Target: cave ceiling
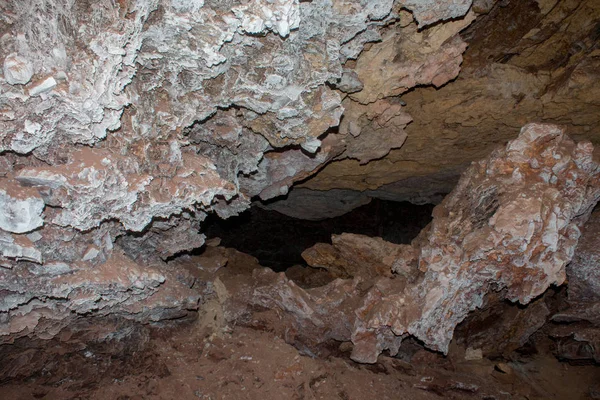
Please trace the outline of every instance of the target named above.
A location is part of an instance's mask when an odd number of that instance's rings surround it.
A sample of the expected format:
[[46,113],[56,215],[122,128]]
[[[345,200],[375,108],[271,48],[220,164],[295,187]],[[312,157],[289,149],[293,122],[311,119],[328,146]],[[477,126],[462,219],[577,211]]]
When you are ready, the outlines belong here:
[[[486,1],[482,0],[261,0],[241,1],[123,0],[116,1],[0,0],[0,345],[23,337],[54,338],[66,327],[91,316],[114,316],[148,324],[185,317],[215,299],[233,322],[252,306],[281,310],[299,335],[311,331],[313,341],[337,340],[354,342],[353,359],[373,363],[382,351],[397,352],[402,340],[411,334],[433,350],[446,352],[458,324],[492,292],[501,292],[500,299],[526,304],[567,279],[567,268],[576,251],[584,226],[600,196],[598,153],[600,109],[600,3],[595,0]],[[432,222],[411,245],[396,245],[380,239],[341,235],[304,253],[308,264],[331,271],[336,279],[320,288],[305,291],[283,275],[267,269],[252,271],[243,281],[216,276],[229,261],[221,253],[194,270],[187,252],[204,247],[203,223],[209,214],[224,218],[234,217],[255,204],[308,220],[337,215],[368,202],[370,197],[436,204]],[[597,283],[587,278],[588,263],[580,260],[571,272],[582,294]],[[574,305],[594,301],[572,295]],[[573,311],[562,318],[584,318]]]

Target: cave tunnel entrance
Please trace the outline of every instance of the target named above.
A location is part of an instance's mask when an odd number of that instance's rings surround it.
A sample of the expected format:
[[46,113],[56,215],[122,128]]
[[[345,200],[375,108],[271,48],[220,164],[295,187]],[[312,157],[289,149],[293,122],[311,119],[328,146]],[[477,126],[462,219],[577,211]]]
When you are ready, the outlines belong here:
[[398,244],[409,244],[431,220],[431,215],[434,204],[416,205],[409,202],[398,202],[373,198],[369,203],[340,216],[316,221],[294,218],[274,211],[255,206],[236,217],[224,220],[213,214],[204,221],[202,228],[208,239],[221,238],[221,246],[229,247],[256,257],[261,265],[280,272],[296,265],[307,266],[300,253],[318,243],[331,243],[331,234],[354,233],[374,237],[381,237],[387,241]]

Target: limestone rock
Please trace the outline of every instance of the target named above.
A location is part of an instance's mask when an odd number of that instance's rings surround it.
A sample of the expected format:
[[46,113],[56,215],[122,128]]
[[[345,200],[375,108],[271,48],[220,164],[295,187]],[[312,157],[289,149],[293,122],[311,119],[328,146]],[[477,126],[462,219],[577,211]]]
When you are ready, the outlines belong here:
[[[596,145],[599,141],[600,92],[597,84],[600,59],[596,50],[597,36],[596,24],[600,16],[600,3],[593,0],[577,0],[552,7],[553,2],[496,2],[486,15],[481,15],[459,35],[467,44],[459,77],[439,88],[418,87],[402,95],[403,108],[414,120],[405,129],[408,139],[400,149],[392,149],[384,159],[372,161],[364,165],[350,159],[328,164],[314,177],[301,185],[314,190],[347,189],[362,191],[381,189],[385,193],[385,186],[400,182],[397,187],[403,189],[387,192],[388,199],[397,194],[397,200],[428,198],[441,198],[432,189],[431,182],[451,188],[473,160],[484,158],[495,148],[517,137],[521,127],[532,120],[566,126],[570,136],[577,140],[590,140]],[[410,42],[414,40],[403,34],[402,38]],[[366,56],[372,51],[367,49],[361,56]],[[430,27],[421,31],[426,35]],[[445,188],[442,195],[450,192]]]
[[600,249],[597,247],[600,240],[600,213],[594,212],[583,230],[582,236],[574,258],[567,268],[567,273],[569,282],[568,291],[568,298],[570,302],[577,303],[600,303],[600,270],[598,266],[600,263]]
[[[114,314],[142,322],[175,318],[198,306],[199,292],[190,290],[191,276],[171,272],[165,260],[202,245],[201,223],[209,211],[225,218],[247,209],[255,195],[264,200],[285,194],[294,183],[310,176],[348,149],[346,156],[366,162],[404,144],[403,130],[410,118],[401,108],[386,101],[372,106],[391,110],[382,118],[370,118],[359,136],[375,148],[369,152],[358,145],[352,133],[333,133],[344,113],[344,94],[334,88],[340,81],[348,91],[360,90],[361,71],[353,67],[366,44],[376,42],[399,20],[393,0],[341,1],[256,0],[231,2],[164,0],[57,2],[53,0],[26,0],[0,3],[2,33],[0,51],[4,76],[0,83],[0,249],[2,270],[0,280],[0,334],[4,343],[21,336],[51,337],[76,318]],[[441,74],[424,73],[421,79],[403,85],[439,83],[453,74],[463,44],[455,37],[447,43],[430,43],[426,69],[436,65]],[[456,6],[445,2],[435,12],[442,19]],[[427,57],[408,61],[407,71],[415,72]]]
[[546,304],[546,295],[524,307],[502,301],[502,293],[491,292],[487,295],[482,306],[477,310],[471,313],[456,329],[454,337],[457,342],[462,344],[466,347],[478,348],[486,358],[509,357],[516,350],[525,345],[532,335],[542,327],[548,320],[551,314]]
[[27,236],[19,235],[14,235],[0,230],[0,266],[7,268],[12,268],[12,264],[7,261],[10,260],[21,260],[33,262],[41,264],[43,260],[41,252],[37,249],[35,247],[31,240]]
[[[600,167],[593,158],[593,147],[589,142],[575,143],[556,125],[530,124],[523,128],[518,138],[492,153],[488,158],[473,164],[462,177],[457,187],[434,210],[433,221],[410,246],[404,247],[357,235],[343,235],[333,238],[333,245],[317,245],[305,253],[308,262],[315,266],[330,268],[336,273],[354,277],[352,285],[369,287],[358,303],[350,299],[340,300],[335,293],[342,284],[339,280],[320,288],[304,291],[282,279],[278,282],[249,284],[261,286],[261,304],[275,305],[288,313],[299,336],[318,341],[332,337],[311,331],[322,331],[322,308],[324,304],[340,304],[335,313],[342,325],[330,326],[338,340],[347,340],[347,324],[353,324],[350,338],[354,344],[352,356],[355,361],[373,363],[385,348],[395,355],[403,336],[414,335],[431,349],[446,352],[456,327],[472,311],[479,307],[488,293],[498,290],[501,299],[526,304],[546,291],[550,285],[560,285],[566,280],[565,267],[572,260],[583,226],[600,197]],[[518,343],[532,331],[526,328],[517,339]],[[239,294],[243,297],[252,291],[247,289]],[[388,277],[391,270],[397,275]]]
[[368,104],[382,98],[399,95],[418,85],[427,85],[432,84],[437,87],[441,86],[458,75],[463,53],[467,45],[457,34],[462,29],[470,24],[474,20],[474,15],[468,15],[463,19],[434,27],[420,33],[415,24],[392,30],[383,38],[381,43],[375,44],[358,59],[355,70],[364,86],[362,91],[352,94],[351,98],[363,104]]
[[118,240],[119,245],[124,249],[127,255],[141,263],[149,263],[158,256],[161,260],[166,261],[170,258],[180,253],[183,253],[191,249],[201,248],[205,242],[205,235],[200,233],[200,223],[204,219],[204,215],[199,213],[198,216],[185,212],[180,215],[171,217],[167,220],[161,220],[155,221],[149,229],[142,236],[123,235]]
[[348,69],[344,69],[340,81],[336,84],[336,88],[345,93],[353,93],[361,91],[364,87],[363,83],[360,80],[357,73],[355,71]]
[[401,105],[390,100],[384,99],[365,105],[349,100],[343,103],[346,110],[345,119],[340,126],[340,134],[344,134],[345,151],[338,159],[346,158],[358,160],[361,165],[367,164],[371,161],[383,158],[393,149],[401,148],[407,137],[405,130],[406,126],[412,121],[412,117],[404,111]]
[[593,360],[597,362],[600,360],[600,297],[599,286],[600,274],[598,264],[600,253],[598,246],[598,237],[600,230],[600,214],[596,210],[582,231],[582,235],[573,260],[567,267],[568,284],[567,295],[568,307],[552,316],[552,320],[563,325],[554,326],[550,334],[558,340],[557,355],[560,358],[575,361]]
[[287,37],[291,30],[298,28],[300,21],[300,16],[298,0],[278,0],[272,5],[267,2],[258,1],[250,3],[250,5],[243,5],[232,9],[234,14],[241,17],[241,29],[245,32],[253,34],[263,33],[267,28],[283,37]]
[[404,7],[410,9],[421,26],[424,26],[440,20],[444,20],[463,16],[470,8],[472,0],[446,0],[442,1],[428,0],[403,0],[399,3]]
[[178,287],[172,278],[166,288],[158,289],[167,279],[167,275],[156,269],[140,266],[122,254],[119,250],[115,250],[106,261],[95,266],[81,261],[74,264],[56,263],[47,262],[42,266],[20,264],[11,270],[0,270],[0,289],[4,294],[0,300],[0,311],[6,316],[0,324],[0,343],[10,342],[17,337],[28,335],[49,338],[57,334],[61,329],[82,316],[91,313],[102,315],[117,313],[128,318],[141,321],[164,319],[166,312],[171,309],[178,313],[187,308],[194,309],[199,297],[182,286]]
[[267,152],[259,164],[257,173],[249,176],[241,176],[239,180],[242,193],[250,197],[258,195],[262,201],[287,194],[294,182],[301,180],[315,173],[325,164],[343,151],[343,146],[340,142],[340,135],[329,135],[323,140],[320,150],[314,156],[308,155],[301,149],[293,149],[283,152]]
[[419,250],[419,267],[424,273],[423,280],[403,292],[389,293],[384,301],[363,307],[354,335],[354,340],[360,340],[368,331],[374,334],[384,326],[389,326],[396,335],[407,333],[417,336],[433,349],[446,351],[456,325],[481,303],[491,284],[506,289],[506,299],[525,304],[544,292],[550,285],[565,282],[565,266],[571,261],[580,235],[580,229],[600,197],[599,167],[592,157],[593,148],[589,142],[576,144],[557,127],[549,125],[529,124],[522,129],[520,136],[492,154],[488,159],[473,164],[463,176],[457,187],[434,211],[434,219]]
[[[229,291],[234,295],[232,304],[246,304],[264,307],[271,309],[275,308],[285,311],[285,326],[294,329],[288,335],[291,342],[298,340],[299,344],[303,344],[301,338],[306,339],[304,345],[316,345],[332,339],[339,341],[346,341],[352,330],[354,317],[352,311],[357,305],[360,298],[360,289],[358,281],[337,279],[325,286],[307,290],[302,289],[282,273],[278,274],[268,269],[258,269],[253,271],[251,280],[246,280],[246,284],[251,281],[250,288],[241,287],[230,281],[224,281]],[[251,290],[252,298],[246,298],[244,294]]]
[[5,81],[12,85],[20,84],[21,85],[27,84],[31,79],[33,75],[33,68],[30,62],[25,58],[14,53],[9,55],[4,60],[3,69]]
[[[373,238],[361,235],[346,233],[332,236],[332,245],[320,243],[303,252],[302,256],[310,266],[317,268],[324,268],[339,277],[347,279],[359,276],[365,279],[369,279],[381,276],[392,276],[392,272],[402,274],[407,276],[416,275],[416,258],[411,257],[412,247],[407,245],[398,245],[387,242],[380,238]],[[402,265],[397,264],[396,261],[402,261]]]
[[560,359],[575,362],[588,362],[592,361],[598,363],[600,360],[600,329],[596,326],[590,327],[583,324],[556,325],[549,334],[557,341],[556,356]]
[[8,232],[17,233],[23,233],[31,231],[43,225],[44,221],[41,215],[45,206],[44,202],[38,192],[34,189],[21,187],[10,180],[2,179],[0,182],[0,228]]
[[71,153],[69,162],[65,165],[43,168],[28,168],[20,170],[16,179],[23,184],[49,189],[44,202],[60,207],[61,211],[52,219],[53,223],[62,226],[71,226],[81,230],[86,230],[96,227],[103,221],[115,218],[122,222],[125,228],[135,231],[141,231],[150,223],[153,217],[167,217],[184,209],[189,209],[196,205],[209,206],[215,196],[219,195],[229,198],[235,194],[234,189],[219,177],[210,161],[203,158],[177,152],[178,148],[170,154],[171,163],[156,166],[156,176],[143,173],[136,159],[116,155],[107,150],[85,148]]
[[[2,37],[7,85],[18,81],[26,87],[3,87],[0,151],[30,154],[52,166],[47,168],[32,160],[17,173],[20,183],[40,187],[45,203],[61,209],[52,213],[52,223],[81,230],[92,229],[107,220],[118,219],[128,230],[141,231],[155,218],[168,218],[188,209],[200,216],[211,207],[223,216],[232,215],[249,206],[252,195],[267,199],[286,193],[294,181],[307,178],[348,147],[348,155],[364,162],[384,155],[392,148],[401,146],[405,138],[401,133],[379,140],[386,130],[373,134],[365,130],[363,139],[383,146],[367,154],[351,141],[344,142],[333,134],[323,140],[322,134],[339,124],[343,109],[341,95],[327,86],[341,79],[357,91],[360,87],[347,81],[358,73],[351,68],[342,69],[342,61],[357,57],[366,43],[380,40],[379,29],[397,20],[392,0],[380,0],[346,7],[344,2],[252,1],[223,6],[217,3],[146,0],[129,3],[104,1],[88,5],[72,4],[51,8],[52,0],[42,2],[29,1],[4,5],[8,34]],[[73,145],[87,145],[95,148],[70,150]],[[410,118],[404,114],[399,131]],[[17,70],[27,75],[11,78]],[[443,3],[437,10],[455,7]],[[191,192],[183,194],[183,186],[191,188]],[[166,178],[178,181],[166,185]]]
[[38,96],[51,90],[55,88],[57,84],[56,80],[52,77],[49,77],[37,83],[29,89],[29,95],[32,96]]

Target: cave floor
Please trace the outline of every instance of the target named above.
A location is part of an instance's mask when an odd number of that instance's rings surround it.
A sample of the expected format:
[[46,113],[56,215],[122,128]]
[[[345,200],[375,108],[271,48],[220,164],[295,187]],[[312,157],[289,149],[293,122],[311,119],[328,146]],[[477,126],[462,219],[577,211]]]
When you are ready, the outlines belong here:
[[332,350],[328,356],[317,358],[304,355],[272,332],[242,326],[216,335],[201,318],[175,330],[156,332],[149,337],[142,350],[130,353],[127,357],[95,352],[86,348],[56,363],[57,368],[22,380],[5,382],[0,388],[0,399],[131,399],[355,399],[530,399],[591,399],[589,390],[600,382],[600,368],[592,366],[576,366],[559,362],[551,354],[541,354],[500,365],[486,359],[465,361],[456,347],[452,349],[449,358],[422,349],[413,355],[410,364],[397,358],[381,356],[377,365],[363,365],[351,362],[343,346]]

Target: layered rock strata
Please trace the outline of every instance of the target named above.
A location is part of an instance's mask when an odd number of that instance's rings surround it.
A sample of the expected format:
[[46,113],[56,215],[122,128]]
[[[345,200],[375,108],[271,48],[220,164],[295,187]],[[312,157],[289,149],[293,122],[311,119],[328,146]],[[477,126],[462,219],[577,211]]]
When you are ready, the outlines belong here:
[[[522,1],[477,1],[471,10],[482,14],[459,35],[468,44],[458,77],[440,88],[418,87],[401,95],[400,99],[388,97],[407,105],[402,110],[411,115],[413,122],[406,127],[405,132],[408,138],[401,148],[391,150],[385,158],[362,165],[358,160],[347,159],[329,164],[312,179],[302,183],[305,188],[323,192],[332,189],[364,191],[379,191],[378,197],[389,196],[397,200],[439,202],[439,193],[450,193],[446,185],[454,186],[471,161],[485,157],[495,148],[516,137],[524,124],[534,121],[564,125],[575,140],[590,140],[596,145],[600,142],[597,127],[600,122],[599,81],[600,61],[598,45],[600,13],[600,3],[594,0],[526,0]],[[369,49],[363,56],[372,57],[382,42]],[[405,51],[397,51],[395,60],[401,58]],[[431,189],[431,181],[439,188],[437,192]]]

